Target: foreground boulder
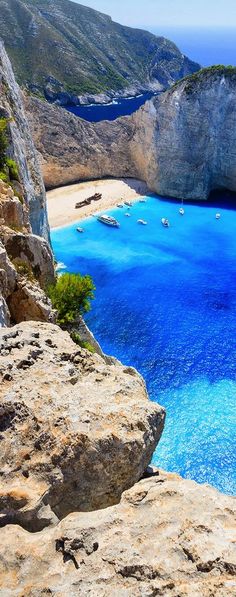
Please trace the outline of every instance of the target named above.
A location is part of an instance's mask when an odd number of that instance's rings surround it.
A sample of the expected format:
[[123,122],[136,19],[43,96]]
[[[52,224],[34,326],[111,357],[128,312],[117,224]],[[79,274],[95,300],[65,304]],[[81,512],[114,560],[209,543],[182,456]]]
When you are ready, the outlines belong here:
[[150,460],[162,432],[164,421],[164,409],[148,400],[144,382],[134,369],[123,366],[117,362],[109,364],[100,356],[92,354],[73,343],[68,334],[51,324],[33,322],[25,323],[0,331],[1,355],[0,421],[1,443],[1,476],[0,491],[1,525],[11,522],[20,524],[29,530],[37,531],[76,510],[91,510],[106,507],[119,501],[122,492],[134,484],[142,475]]
[[140,482],[124,494],[119,505],[96,512],[71,514],[56,527],[36,534],[31,534],[17,526],[8,526],[0,530],[1,547],[0,572],[1,586],[5,596],[41,597],[46,595],[65,597],[89,596],[94,597],[149,597],[153,596],[172,597],[236,597],[235,499],[218,492],[209,486],[200,486],[194,482],[184,480],[176,475],[160,472],[157,476]]

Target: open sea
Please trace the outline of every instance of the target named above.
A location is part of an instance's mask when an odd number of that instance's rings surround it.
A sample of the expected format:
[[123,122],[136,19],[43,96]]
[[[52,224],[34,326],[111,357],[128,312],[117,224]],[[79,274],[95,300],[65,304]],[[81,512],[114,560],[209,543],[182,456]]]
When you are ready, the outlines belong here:
[[[185,204],[185,216],[178,215],[179,203],[150,196],[145,204],[137,202],[129,209],[131,217],[126,217],[127,208],[107,211],[120,221],[120,229],[114,229],[101,224],[93,217],[83,221],[84,234],[76,232],[76,224],[66,227],[52,230],[52,243],[57,260],[63,264],[61,271],[88,273],[93,277],[96,285],[96,296],[86,320],[105,352],[114,355],[125,364],[135,366],[144,376],[151,399],[165,406],[167,413],[165,430],[153,458],[153,463],[167,470],[179,472],[183,477],[210,483],[227,494],[236,494],[236,250],[236,212],[227,194],[211,203]],[[170,228],[163,228],[160,221],[163,216],[169,218]],[[148,224],[144,226],[137,224],[138,217],[147,220]],[[221,211],[221,220],[215,220],[216,211]]]

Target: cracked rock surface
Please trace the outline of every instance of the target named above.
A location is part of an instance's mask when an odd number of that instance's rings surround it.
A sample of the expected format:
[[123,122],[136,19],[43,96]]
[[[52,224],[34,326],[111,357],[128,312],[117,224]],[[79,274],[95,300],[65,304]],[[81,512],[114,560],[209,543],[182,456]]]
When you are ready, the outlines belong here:
[[162,432],[165,413],[163,408],[149,401],[143,380],[134,369],[125,367],[116,362],[109,364],[99,355],[92,354],[73,343],[68,334],[53,324],[34,322],[23,322],[13,328],[0,330],[0,378],[0,434],[1,440],[0,525],[19,524],[29,531],[38,531],[76,510],[87,511],[106,507],[118,502],[122,493],[140,479],[151,458]]
[[160,472],[154,477],[141,481],[123,494],[120,504],[100,511],[70,514],[54,528],[31,534],[19,527],[9,526],[0,530],[1,547],[0,580],[4,596],[43,597],[47,595],[66,597],[88,596],[93,597],[137,597],[151,596],[176,597],[236,597],[236,562],[235,525],[236,517],[235,500],[206,485],[200,486],[194,482],[182,479],[176,475]]

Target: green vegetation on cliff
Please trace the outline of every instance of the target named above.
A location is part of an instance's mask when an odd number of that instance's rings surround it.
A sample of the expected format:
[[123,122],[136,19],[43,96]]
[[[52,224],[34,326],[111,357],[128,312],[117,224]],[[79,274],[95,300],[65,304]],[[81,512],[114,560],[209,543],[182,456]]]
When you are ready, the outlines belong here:
[[18,166],[14,160],[7,157],[7,149],[9,144],[8,133],[8,120],[5,118],[0,118],[0,179],[5,182],[9,182],[9,184],[11,180],[18,180],[19,178]]
[[97,93],[109,90],[121,90],[132,84],[144,86],[158,81],[166,87],[178,79],[197,70],[200,66],[185,58],[173,43],[162,37],[158,37],[148,32],[127,27],[114,23],[110,17],[88,7],[66,0],[0,0],[0,36],[4,42],[19,83],[37,94],[44,94],[49,100],[64,92],[71,94]]
[[92,278],[88,275],[83,276],[79,274],[64,273],[57,278],[56,283],[48,287],[48,295],[52,302],[53,308],[57,310],[58,314],[58,324],[65,325],[72,323],[74,323],[79,316],[90,310],[90,302],[94,297],[94,293],[95,287]]
[[173,89],[184,82],[185,82],[185,92],[190,93],[196,89],[199,82],[201,84],[210,80],[212,81],[215,76],[220,77],[224,76],[225,77],[231,77],[236,75],[236,67],[231,65],[215,65],[203,68],[194,73],[183,78],[175,84],[172,88]]

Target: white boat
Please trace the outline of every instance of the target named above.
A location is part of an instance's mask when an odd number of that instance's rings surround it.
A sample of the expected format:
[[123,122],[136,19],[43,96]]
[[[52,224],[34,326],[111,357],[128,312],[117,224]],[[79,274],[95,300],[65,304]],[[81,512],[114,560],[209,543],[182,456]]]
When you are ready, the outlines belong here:
[[130,213],[126,212],[125,215],[126,217],[130,217],[132,215]]
[[137,222],[138,223],[143,225],[147,225],[147,221],[146,221],[142,219],[138,219]]
[[145,203],[148,201],[146,199],[142,198],[138,201],[141,203]]
[[162,217],[161,222],[164,227],[169,227],[170,225],[169,220],[167,218],[163,218]]
[[112,227],[120,227],[120,225],[118,221],[113,217],[105,214],[98,216],[97,220],[102,223]]
[[183,198],[182,200],[182,204],[179,210],[179,214],[182,215],[184,215],[185,211],[184,213],[183,202]]
[[77,229],[77,232],[82,233],[84,232],[84,229],[80,227],[77,227],[76,231]]
[[125,206],[122,204],[117,204],[118,209],[119,208],[123,208]]
[[130,207],[132,206],[132,203],[129,201],[124,201],[124,204]]
[[216,219],[220,219],[221,215],[220,213],[216,213],[216,217],[215,215]]

